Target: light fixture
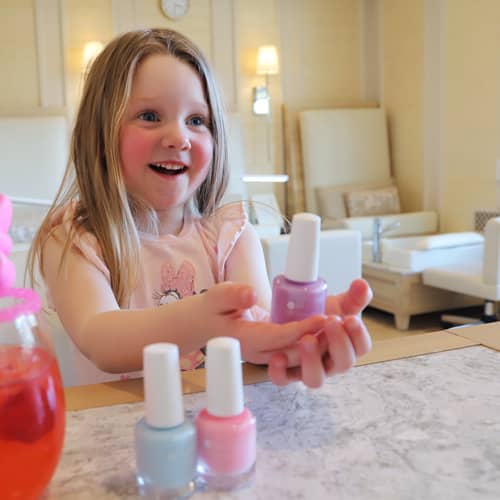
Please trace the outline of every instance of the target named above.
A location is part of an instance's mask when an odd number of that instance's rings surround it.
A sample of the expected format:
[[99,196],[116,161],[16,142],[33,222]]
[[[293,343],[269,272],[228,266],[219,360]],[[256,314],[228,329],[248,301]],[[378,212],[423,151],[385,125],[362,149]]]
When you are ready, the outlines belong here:
[[259,115],[270,115],[270,98],[268,88],[264,86],[258,86],[253,88],[253,110],[254,114]]
[[82,60],[82,65],[84,73],[85,73],[99,53],[103,50],[104,46],[102,42],[98,41],[89,41],[84,46]]
[[257,75],[275,75],[279,73],[279,68],[278,55],[276,46],[272,45],[258,47],[260,48],[258,49],[257,64]]
[[259,75],[265,75],[265,85],[254,87],[253,92],[253,113],[259,115],[269,115],[271,110],[270,105],[269,80],[269,75],[275,75],[279,73],[279,65],[277,48],[273,45],[259,46],[257,58],[256,73]]

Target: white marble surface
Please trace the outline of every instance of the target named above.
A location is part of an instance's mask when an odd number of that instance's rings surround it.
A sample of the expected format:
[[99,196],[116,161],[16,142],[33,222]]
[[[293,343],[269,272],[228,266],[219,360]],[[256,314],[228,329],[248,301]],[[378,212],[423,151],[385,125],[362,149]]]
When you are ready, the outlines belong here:
[[[438,499],[469,500],[498,499],[500,495],[500,352],[481,347],[468,348],[359,367],[344,375],[331,379],[319,390],[311,391],[298,384],[280,389],[268,383],[245,387],[246,405],[257,415],[258,431],[257,472],[252,486],[231,494],[196,493],[194,499],[331,499],[337,500],[378,499]],[[49,490],[48,499],[136,499],[132,434],[134,422],[142,416],[143,404],[132,404],[68,413],[66,441],[64,453]],[[185,397],[186,408],[191,416],[204,405],[204,393]]]

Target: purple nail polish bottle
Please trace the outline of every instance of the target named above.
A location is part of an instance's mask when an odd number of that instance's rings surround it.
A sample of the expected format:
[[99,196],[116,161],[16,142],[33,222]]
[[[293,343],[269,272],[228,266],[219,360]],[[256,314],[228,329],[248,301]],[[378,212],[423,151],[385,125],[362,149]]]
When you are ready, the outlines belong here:
[[301,320],[316,314],[323,314],[325,310],[325,304],[327,293],[327,284],[324,279],[318,277],[320,223],[320,217],[310,213],[300,213],[293,216],[285,270],[284,274],[279,275],[274,278],[273,283],[271,313],[271,322],[280,323]]

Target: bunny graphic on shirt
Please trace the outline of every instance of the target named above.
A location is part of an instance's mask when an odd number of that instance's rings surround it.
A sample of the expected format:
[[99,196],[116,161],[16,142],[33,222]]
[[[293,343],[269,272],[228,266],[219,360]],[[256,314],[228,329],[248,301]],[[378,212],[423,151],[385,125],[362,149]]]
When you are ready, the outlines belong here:
[[[177,272],[171,263],[164,263],[161,268],[161,276],[160,291],[154,293],[154,298],[159,306],[172,303],[185,297],[197,294],[194,289],[195,273],[195,268],[189,261],[183,261]],[[185,370],[193,369],[203,365],[204,355],[199,351],[181,357],[180,362],[180,369]],[[205,292],[203,289],[200,293]]]
[[161,268],[161,276],[160,291],[154,293],[154,297],[158,305],[168,304],[176,301],[196,293],[194,289],[195,269],[193,265],[187,261],[183,261],[177,272],[171,263],[164,263]]

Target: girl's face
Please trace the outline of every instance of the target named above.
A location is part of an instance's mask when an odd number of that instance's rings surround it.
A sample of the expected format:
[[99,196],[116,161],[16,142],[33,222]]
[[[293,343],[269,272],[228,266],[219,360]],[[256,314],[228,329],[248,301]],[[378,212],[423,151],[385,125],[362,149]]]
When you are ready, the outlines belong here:
[[133,81],[131,94],[120,131],[120,149],[121,165],[127,191],[147,201],[158,212],[174,213],[178,214],[207,176],[212,158],[213,140],[209,127],[210,121],[209,109],[199,76],[189,65],[170,55],[156,54],[146,57],[138,66]]

